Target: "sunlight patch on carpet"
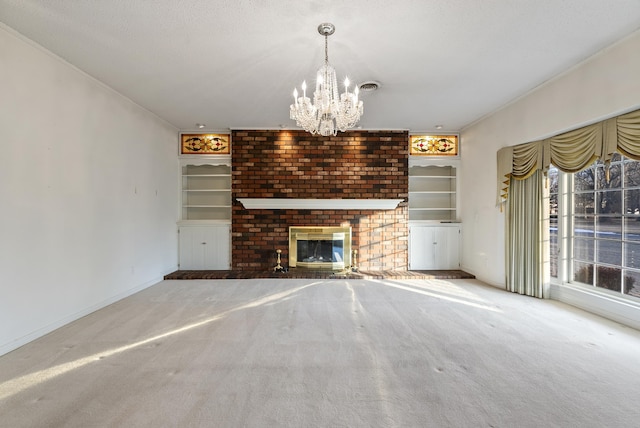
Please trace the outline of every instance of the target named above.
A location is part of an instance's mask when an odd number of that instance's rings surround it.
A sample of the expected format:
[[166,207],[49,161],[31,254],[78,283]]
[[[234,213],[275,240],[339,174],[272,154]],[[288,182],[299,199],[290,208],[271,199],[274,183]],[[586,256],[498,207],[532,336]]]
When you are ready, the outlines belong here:
[[319,284],[321,282],[315,282],[278,293],[272,294],[228,310],[214,316],[198,322],[188,324],[182,327],[133,343],[101,352],[29,374],[0,384],[0,400],[4,400],[29,388],[85,366],[145,345],[198,328],[222,319],[235,312],[275,303],[287,299],[294,294],[306,288]]

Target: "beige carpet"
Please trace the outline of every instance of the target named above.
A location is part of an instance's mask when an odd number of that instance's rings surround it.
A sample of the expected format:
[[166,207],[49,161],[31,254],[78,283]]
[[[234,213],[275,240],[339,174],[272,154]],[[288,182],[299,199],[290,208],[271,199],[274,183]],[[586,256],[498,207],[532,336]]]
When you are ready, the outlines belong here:
[[483,285],[475,280],[355,280],[250,279],[165,281],[71,324],[0,358],[0,427],[528,427],[640,427],[640,333],[556,302],[524,297]]

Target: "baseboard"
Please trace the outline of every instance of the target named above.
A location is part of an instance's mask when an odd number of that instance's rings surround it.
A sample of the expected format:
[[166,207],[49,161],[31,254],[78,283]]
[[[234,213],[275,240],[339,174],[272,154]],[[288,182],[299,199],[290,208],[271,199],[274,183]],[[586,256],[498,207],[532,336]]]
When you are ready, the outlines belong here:
[[4,344],[0,344],[0,356],[8,353],[57,329],[118,301],[130,296],[162,281],[165,274],[169,273],[174,270],[169,270],[160,276],[152,279],[95,304],[75,313],[62,318],[58,320],[21,337]]
[[478,280],[488,285],[501,289],[505,290],[506,288],[504,282],[499,282],[495,281],[495,278],[489,278],[481,274],[476,272],[471,268],[461,263],[460,269],[474,276]]
[[640,303],[593,289],[567,284],[563,285],[551,284],[551,299],[557,300],[633,328],[640,330]]

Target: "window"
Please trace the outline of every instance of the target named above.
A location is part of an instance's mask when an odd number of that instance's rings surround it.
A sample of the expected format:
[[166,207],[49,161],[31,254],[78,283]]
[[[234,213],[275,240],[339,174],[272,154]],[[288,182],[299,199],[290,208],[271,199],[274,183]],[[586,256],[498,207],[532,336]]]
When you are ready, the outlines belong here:
[[[564,276],[571,282],[607,290],[640,299],[640,162],[615,155],[608,170],[601,161],[584,170],[573,174],[564,174],[552,166],[549,172],[550,258],[550,273],[552,277],[562,280],[559,274],[563,270],[569,274]],[[563,245],[568,246],[566,259],[561,256]],[[562,197],[565,190],[567,197]]]
[[558,196],[559,184],[558,180],[559,176],[559,172],[554,166],[548,171],[549,199],[549,238],[550,260],[550,276],[553,278],[558,278],[559,248],[558,237]]

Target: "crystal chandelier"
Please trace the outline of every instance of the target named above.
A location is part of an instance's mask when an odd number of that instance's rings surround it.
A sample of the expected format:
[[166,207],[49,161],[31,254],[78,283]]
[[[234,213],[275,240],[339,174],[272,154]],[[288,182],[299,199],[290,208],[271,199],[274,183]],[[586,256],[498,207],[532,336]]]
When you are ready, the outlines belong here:
[[318,32],[325,37],[325,63],[318,71],[316,79],[316,86],[313,96],[313,105],[310,98],[306,97],[306,80],[302,84],[302,97],[298,97],[298,90],[294,89],[294,103],[290,107],[290,118],[296,120],[296,124],[312,134],[319,134],[325,136],[336,135],[338,130],[343,132],[352,127],[358,122],[363,112],[363,102],[357,99],[359,90],[356,84],[353,92],[349,92],[349,81],[347,77],[344,82],[344,92],[339,95],[335,69],[328,63],[328,36],[334,33],[335,29],[334,24],[325,23],[318,25]]

